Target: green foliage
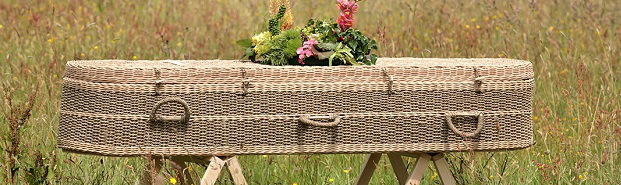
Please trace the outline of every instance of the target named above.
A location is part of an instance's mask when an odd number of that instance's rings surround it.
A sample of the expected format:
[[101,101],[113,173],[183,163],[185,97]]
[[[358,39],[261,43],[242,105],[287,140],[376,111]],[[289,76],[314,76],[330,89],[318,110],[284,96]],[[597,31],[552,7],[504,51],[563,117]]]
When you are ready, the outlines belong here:
[[277,14],[269,20],[269,25],[268,30],[273,34],[271,35],[276,35],[280,34],[280,30],[282,22],[281,21],[281,20],[284,15],[286,11],[286,7],[285,5],[281,5]]
[[307,24],[302,30],[302,32],[305,36],[309,37],[313,37],[320,43],[336,43],[338,38],[336,34],[335,33],[339,30],[338,25],[334,20],[330,19],[324,19],[320,20],[314,19],[310,19]]
[[265,62],[272,65],[286,65],[290,59],[297,57],[296,51],[302,44],[302,39],[299,33],[299,30],[288,30],[283,32],[279,35],[273,37],[269,42],[271,47],[270,51],[266,54],[264,63]]
[[354,58],[354,55],[350,52],[352,52],[352,49],[341,43],[339,43],[336,47],[333,54],[329,57],[329,66],[332,66],[334,60],[335,61],[340,61],[344,63],[345,64],[355,65],[359,65]]
[[320,43],[318,44],[317,44],[316,48],[321,51],[334,51],[337,47],[337,43]]
[[352,53],[354,57],[357,62],[366,64],[367,65],[373,65],[377,60],[377,55],[371,53],[372,50],[377,49],[377,45],[376,41],[371,39],[364,35],[361,31],[350,28],[344,32],[339,32],[339,36],[343,38],[343,43],[345,43],[348,47],[352,49]]
[[236,43],[237,45],[242,47],[244,48],[248,48],[252,47],[253,44],[251,39],[243,39],[236,41]]

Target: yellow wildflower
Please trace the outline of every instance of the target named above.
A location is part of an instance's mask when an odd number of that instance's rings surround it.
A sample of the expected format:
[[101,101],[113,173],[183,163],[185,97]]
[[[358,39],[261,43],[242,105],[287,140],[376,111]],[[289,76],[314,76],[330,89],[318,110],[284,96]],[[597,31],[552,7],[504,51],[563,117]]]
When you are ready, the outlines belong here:
[[561,71],[560,74],[565,74],[569,71],[566,69],[565,69]]
[[191,171],[193,170],[192,166],[188,166],[188,170]]
[[49,43],[53,43],[55,41],[53,40],[55,39],[51,38],[47,40]]
[[180,36],[183,34],[181,32],[177,32],[177,35]]
[[269,157],[267,155],[263,155],[264,159],[265,158]]
[[335,179],[331,178],[330,177],[329,182],[333,183],[331,182],[334,182],[334,180]]
[[497,26],[496,25],[495,30],[499,30],[499,27]]
[[2,23],[1,25],[0,23],[0,29],[4,28],[3,27]]
[[298,185],[298,183],[294,183],[291,185]]
[[553,25],[552,27],[551,25],[548,29],[549,31],[553,31],[554,29]]
[[137,56],[133,56],[132,59],[135,60],[137,59]]
[[465,28],[468,29],[470,28],[470,25],[465,25]]
[[58,78],[58,76],[59,75],[55,74],[54,73],[53,78]]
[[579,179],[583,179],[583,176],[581,175],[579,175]]
[[177,45],[178,46],[182,46],[182,42],[178,42]]
[[343,172],[345,173],[349,173],[349,170],[348,169],[344,169]]
[[80,56],[82,57],[85,57],[85,54],[83,53],[82,52]]
[[171,184],[176,184],[177,182],[177,180],[176,179],[171,177],[169,180]]
[[475,26],[477,27],[475,28],[480,29],[480,26],[478,25]]
[[490,175],[489,178],[492,179],[493,179],[494,176]]
[[100,48],[98,46],[93,46],[95,47],[92,49],[96,50]]
[[489,21],[489,16],[486,16],[484,20],[487,21]]
[[471,21],[471,22],[475,22],[476,20],[476,18],[472,18]]

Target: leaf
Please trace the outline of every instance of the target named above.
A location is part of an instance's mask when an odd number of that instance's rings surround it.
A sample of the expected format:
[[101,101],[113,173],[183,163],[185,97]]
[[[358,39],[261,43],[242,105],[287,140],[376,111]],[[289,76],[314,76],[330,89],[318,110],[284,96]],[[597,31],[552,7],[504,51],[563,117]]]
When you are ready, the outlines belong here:
[[325,52],[317,52],[317,56],[319,60],[322,60],[327,59],[332,55],[336,53],[333,51],[327,51]]
[[244,56],[246,56],[250,57],[256,55],[256,53],[251,49],[253,48],[247,48],[244,54]]
[[371,54],[370,57],[371,57],[370,64],[366,64],[369,65],[374,65],[376,62],[378,58],[379,57],[375,54]]
[[240,46],[244,48],[248,48],[252,47],[252,43],[251,39],[244,39],[236,41],[236,45]]
[[317,45],[317,49],[318,48],[325,51],[332,50],[336,50],[334,49],[338,46],[337,45],[336,43],[320,43]]

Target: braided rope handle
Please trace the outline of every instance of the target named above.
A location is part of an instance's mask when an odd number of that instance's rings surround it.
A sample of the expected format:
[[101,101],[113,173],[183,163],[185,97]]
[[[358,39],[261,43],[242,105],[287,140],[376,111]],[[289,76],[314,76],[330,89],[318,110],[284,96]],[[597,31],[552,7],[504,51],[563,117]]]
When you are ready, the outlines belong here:
[[336,126],[340,123],[341,119],[338,113],[332,113],[334,114],[329,114],[329,119],[333,121],[327,122],[323,122],[313,121],[311,117],[308,115],[302,115],[299,117],[299,121],[305,124],[314,126],[327,127],[332,127]]
[[[449,112],[447,113],[446,114],[446,119],[448,126],[453,132],[462,137],[470,138],[475,137],[481,132],[484,125],[484,122],[483,113],[477,112]],[[456,116],[475,116],[478,118],[477,127],[475,131],[471,133],[464,133],[463,131],[459,131],[454,125],[452,121],[452,118]]]
[[[168,121],[178,121],[182,123],[188,123],[190,118],[191,114],[188,104],[183,100],[181,98],[175,97],[169,97],[163,99],[156,104],[153,108],[149,117],[149,122]],[[159,110],[161,106],[169,103],[177,103],[183,106],[184,110],[184,115],[174,118],[176,117],[164,117],[160,115],[156,115],[157,111],[158,110]]]

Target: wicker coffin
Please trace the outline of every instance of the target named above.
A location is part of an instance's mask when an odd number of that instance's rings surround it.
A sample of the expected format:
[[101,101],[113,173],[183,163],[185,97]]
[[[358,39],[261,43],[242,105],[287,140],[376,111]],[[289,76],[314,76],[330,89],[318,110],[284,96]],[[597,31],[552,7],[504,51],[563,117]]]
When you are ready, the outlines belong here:
[[58,142],[59,147],[74,152],[121,156],[149,154],[164,155],[220,155],[267,154],[346,153],[476,151],[503,150],[524,148],[533,144],[532,115],[533,70],[530,62],[506,59],[443,59],[383,58],[373,66],[340,66],[332,67],[270,66],[238,61],[68,61],[63,85]]

